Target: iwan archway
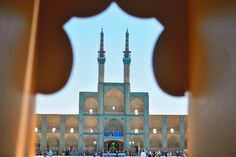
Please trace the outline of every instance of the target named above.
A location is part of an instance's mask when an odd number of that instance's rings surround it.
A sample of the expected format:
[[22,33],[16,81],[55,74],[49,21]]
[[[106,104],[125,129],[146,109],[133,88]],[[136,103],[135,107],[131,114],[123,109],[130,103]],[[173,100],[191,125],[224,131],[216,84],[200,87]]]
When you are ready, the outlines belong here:
[[109,152],[114,153],[117,151],[123,151],[124,149],[124,138],[123,127],[122,122],[121,122],[117,119],[112,119],[108,121],[109,122],[105,125],[104,132],[104,150]]

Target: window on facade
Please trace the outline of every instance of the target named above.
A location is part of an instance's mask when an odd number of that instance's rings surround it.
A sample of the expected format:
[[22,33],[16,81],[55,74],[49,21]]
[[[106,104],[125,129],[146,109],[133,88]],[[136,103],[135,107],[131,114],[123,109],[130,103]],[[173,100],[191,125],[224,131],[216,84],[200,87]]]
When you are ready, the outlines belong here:
[[157,129],[155,127],[153,130],[153,134],[156,134],[157,133]]
[[52,132],[56,132],[56,128],[52,128]]
[[173,134],[175,130],[173,129],[175,128],[171,128],[170,131],[171,134]]
[[135,115],[138,115],[139,111],[138,113],[138,109],[135,109]]
[[135,129],[134,132],[137,133],[140,131],[137,129]]
[[74,128],[70,128],[70,133],[74,133]]

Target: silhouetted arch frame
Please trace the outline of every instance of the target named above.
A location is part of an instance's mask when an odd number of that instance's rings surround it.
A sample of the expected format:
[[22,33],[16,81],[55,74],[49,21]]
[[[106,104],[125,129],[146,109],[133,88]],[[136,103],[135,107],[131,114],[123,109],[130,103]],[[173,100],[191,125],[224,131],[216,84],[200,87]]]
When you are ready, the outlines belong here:
[[188,50],[188,36],[187,5],[187,0],[181,0],[177,1],[169,0],[135,0],[131,1],[123,0],[117,0],[113,1],[109,0],[59,0],[40,0],[39,25],[37,35],[37,71],[36,69],[37,77],[37,92],[44,93],[46,94],[55,92],[59,90],[64,86],[68,79],[72,68],[72,49],[68,38],[62,27],[72,16],[85,17],[89,17],[94,16],[102,12],[109,6],[111,2],[115,2],[128,14],[141,18],[147,18],[154,17],[164,26],[164,30],[156,42],[153,54],[153,70],[157,81],[162,90],[172,95],[181,96],[188,90],[188,71],[189,67]]

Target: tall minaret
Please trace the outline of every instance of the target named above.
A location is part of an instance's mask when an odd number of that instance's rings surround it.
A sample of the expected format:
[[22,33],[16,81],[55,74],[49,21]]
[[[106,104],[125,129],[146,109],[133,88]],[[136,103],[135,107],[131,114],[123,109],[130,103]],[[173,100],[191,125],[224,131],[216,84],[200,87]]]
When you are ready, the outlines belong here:
[[[131,59],[130,55],[131,51],[129,51],[129,36],[128,29],[126,29],[125,40],[125,51],[123,51],[124,55],[123,59],[124,69],[124,98],[125,114],[130,114],[130,109],[129,111],[130,105],[129,106],[130,97],[130,65]],[[130,137],[129,135],[130,131],[130,119],[131,118],[127,117],[125,119],[125,134],[126,132],[125,141],[125,149],[128,150],[130,149],[130,143],[129,145]]]
[[105,58],[104,43],[104,37],[103,28],[101,29],[100,38],[100,50],[98,52],[98,58],[97,58],[99,66],[98,69],[98,81],[99,83],[103,83],[104,81],[104,68]]
[[123,59],[124,67],[124,83],[129,83],[130,81],[130,65],[131,59],[130,55],[131,51],[129,51],[129,34],[128,29],[126,29],[125,40],[125,51],[123,51],[124,55]]

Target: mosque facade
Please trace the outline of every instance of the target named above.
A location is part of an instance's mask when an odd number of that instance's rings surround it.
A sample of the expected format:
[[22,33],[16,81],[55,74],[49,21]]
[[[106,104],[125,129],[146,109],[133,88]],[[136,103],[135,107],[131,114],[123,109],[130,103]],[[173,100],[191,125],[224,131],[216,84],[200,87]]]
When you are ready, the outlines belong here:
[[129,34],[127,29],[125,36],[125,50],[123,51],[124,79],[122,83],[104,82],[104,71],[106,58],[104,48],[104,34],[101,30],[100,37],[100,47],[97,58],[98,64],[98,86],[96,92],[79,92],[79,114],[73,115],[67,115],[63,114],[59,115],[45,114],[37,114],[37,125],[35,129],[36,139],[36,146],[41,149],[48,147],[55,150],[63,150],[71,148],[76,148],[80,154],[97,152],[114,151],[138,152],[142,150],[151,150],[155,151],[164,150],[168,150],[173,151],[186,149],[187,127],[187,116],[183,115],[149,115],[149,96],[147,92],[133,92],[130,88],[130,75],[131,53],[129,49]]

